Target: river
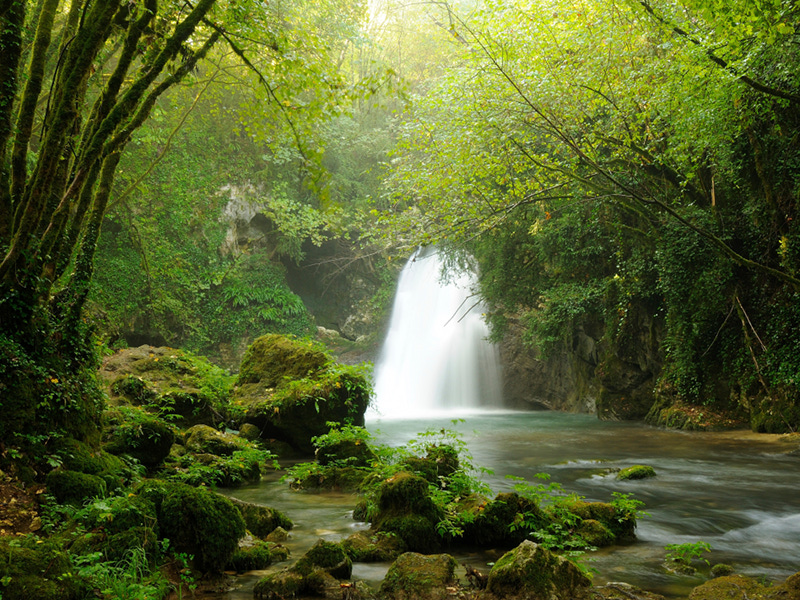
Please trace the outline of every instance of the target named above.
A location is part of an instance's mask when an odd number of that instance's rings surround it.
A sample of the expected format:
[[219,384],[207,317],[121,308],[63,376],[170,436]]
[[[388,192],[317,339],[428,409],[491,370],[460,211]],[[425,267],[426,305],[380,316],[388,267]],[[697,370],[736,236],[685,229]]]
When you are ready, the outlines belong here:
[[[701,541],[709,543],[713,550],[705,556],[712,564],[720,562],[732,565],[738,572],[777,581],[800,570],[800,456],[797,436],[757,435],[748,431],[691,433],[655,429],[636,423],[599,421],[595,417],[554,412],[455,411],[436,417],[429,415],[422,419],[372,419],[367,426],[381,444],[402,445],[422,431],[446,428],[460,432],[475,465],[491,469],[493,474],[482,477],[497,493],[513,485],[506,474],[533,480],[535,473],[546,472],[568,492],[576,492],[589,500],[608,501],[614,491],[630,493],[645,503],[648,515],[640,519],[635,543],[603,549],[586,556],[588,566],[595,570],[594,582],[623,581],[675,598],[683,597],[704,579],[668,574],[662,566],[667,544]],[[296,558],[318,538],[338,540],[367,525],[352,521],[351,514],[356,498],[348,494],[313,494],[289,491],[287,485],[274,478],[259,485],[230,491],[232,496],[269,505],[284,511],[296,524],[289,546]],[[656,470],[656,478],[626,482],[617,481],[613,471],[634,464],[649,464]],[[354,576],[376,585],[389,565],[356,565]],[[497,557],[494,552],[477,555],[458,555],[459,559],[481,566]],[[229,599],[251,597],[247,590],[262,572],[243,580],[242,595],[229,595]]]

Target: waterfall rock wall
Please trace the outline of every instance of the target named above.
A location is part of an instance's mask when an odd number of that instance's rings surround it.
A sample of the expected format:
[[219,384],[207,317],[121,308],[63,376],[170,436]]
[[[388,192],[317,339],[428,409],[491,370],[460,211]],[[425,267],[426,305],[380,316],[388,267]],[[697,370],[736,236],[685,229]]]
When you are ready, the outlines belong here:
[[606,324],[598,318],[589,317],[578,323],[565,335],[565,339],[546,355],[523,341],[524,329],[518,319],[512,318],[500,348],[504,376],[503,387],[505,401],[510,406],[518,408],[548,409],[575,412],[596,413],[601,419],[644,419],[655,400],[655,384],[664,362],[660,347],[661,324],[645,306],[631,306],[623,327],[613,336],[607,335]]

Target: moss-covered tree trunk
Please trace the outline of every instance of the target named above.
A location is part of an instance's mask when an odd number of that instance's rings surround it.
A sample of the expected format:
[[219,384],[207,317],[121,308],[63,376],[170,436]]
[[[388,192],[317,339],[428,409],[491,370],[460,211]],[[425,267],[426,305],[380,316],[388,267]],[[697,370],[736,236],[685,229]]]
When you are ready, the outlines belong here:
[[[157,98],[192,70],[220,36],[216,28],[206,24],[216,0],[201,0],[182,9],[151,0],[129,3],[118,0],[40,0],[36,6],[23,0],[9,0],[0,6],[0,201],[0,443],[19,436],[58,431],[81,437],[91,436],[101,397],[93,378],[97,358],[82,310],[91,280],[95,246],[111,191],[118,161],[133,133],[148,117]],[[111,72],[96,76],[106,65],[111,65]]]

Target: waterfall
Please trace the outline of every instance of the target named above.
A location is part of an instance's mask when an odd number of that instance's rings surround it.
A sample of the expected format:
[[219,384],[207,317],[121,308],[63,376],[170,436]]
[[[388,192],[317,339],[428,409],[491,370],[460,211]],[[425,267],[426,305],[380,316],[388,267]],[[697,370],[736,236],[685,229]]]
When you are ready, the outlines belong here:
[[415,418],[433,413],[449,413],[467,409],[498,407],[501,403],[501,374],[498,350],[487,339],[488,329],[482,317],[480,301],[471,294],[476,280],[470,273],[450,274],[446,281],[441,281],[442,262],[433,249],[421,249],[410,259],[401,272],[392,312],[388,334],[375,369],[376,407],[370,416]]

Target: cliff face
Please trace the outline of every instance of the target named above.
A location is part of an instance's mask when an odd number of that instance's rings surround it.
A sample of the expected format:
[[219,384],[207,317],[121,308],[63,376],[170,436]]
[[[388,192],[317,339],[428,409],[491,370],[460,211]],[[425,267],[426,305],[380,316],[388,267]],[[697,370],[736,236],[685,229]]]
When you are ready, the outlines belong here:
[[653,405],[655,385],[663,363],[659,342],[661,326],[645,306],[631,306],[624,324],[613,336],[607,334],[606,327],[600,319],[588,319],[574,327],[567,338],[545,356],[540,351],[523,340],[523,327],[518,320],[512,318],[507,332],[500,345],[504,371],[504,393],[509,405],[516,408],[533,408],[592,413],[603,419],[643,419]]

